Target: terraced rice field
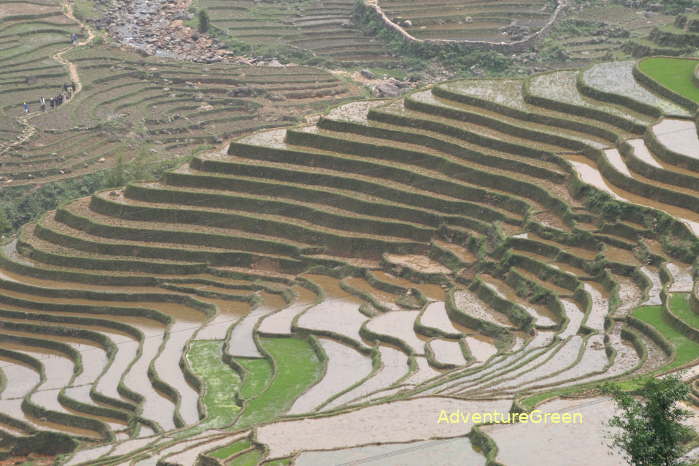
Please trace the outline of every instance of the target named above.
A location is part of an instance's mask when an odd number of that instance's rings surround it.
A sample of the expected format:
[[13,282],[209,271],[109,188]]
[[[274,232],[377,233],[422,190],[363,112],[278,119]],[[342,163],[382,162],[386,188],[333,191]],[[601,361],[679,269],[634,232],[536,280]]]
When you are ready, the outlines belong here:
[[[635,6],[631,3],[613,2],[604,3],[594,2],[577,3],[567,10],[564,18],[555,24],[551,32],[544,41],[544,47],[552,46],[564,51],[566,66],[582,66],[587,63],[627,57],[642,50],[647,50],[648,37],[655,27],[671,25],[676,17],[660,12],[647,13],[641,4]],[[553,56],[553,61],[561,58]]]
[[[61,459],[66,464],[259,464],[332,464],[366,458],[395,458],[398,465],[414,447],[414,465],[433,447],[443,453],[458,443],[461,461],[478,464],[495,459],[471,424],[438,422],[441,412],[501,412],[593,386],[605,380],[659,372],[693,363],[699,355],[693,338],[699,327],[694,265],[698,248],[696,137],[690,111],[635,82],[632,62],[600,64],[579,72],[561,71],[518,80],[461,80],[433,86],[399,100],[367,105],[360,115],[355,104],[338,107],[315,124],[259,132],[233,141],[227,153],[201,153],[157,183],[135,183],[63,205],[27,226],[0,253],[0,368],[4,380],[20,379],[22,383],[2,385],[0,427],[6,437],[25,437],[44,431],[67,433],[83,441],[78,451]],[[496,460],[512,463],[519,426],[502,425],[484,430],[501,447]],[[589,444],[571,444],[572,431],[540,431],[533,436],[560,436],[575,457],[585,458]],[[608,416],[608,405],[586,408],[597,427]],[[596,464],[620,464],[605,452],[596,456]],[[568,400],[553,400],[541,409],[571,407]],[[664,124],[682,128],[682,146]]]
[[699,24],[699,16],[695,13],[677,15],[672,23],[660,25],[654,28],[646,38],[638,38],[631,41],[625,46],[626,50],[630,52],[636,57],[656,55],[671,56],[675,56],[691,54],[699,42],[699,35],[697,32],[697,24]]
[[[160,58],[144,58],[109,46],[93,44],[92,30],[82,30],[76,21],[63,14],[63,4],[57,0],[48,0],[44,3],[0,2],[1,83],[0,106],[0,182],[4,188],[15,188],[18,197],[45,183],[79,177],[130,163],[151,163],[186,156],[202,148],[219,146],[227,139],[265,128],[289,126],[301,120],[301,116],[359,94],[359,90],[318,69],[305,67],[262,67],[184,63]],[[48,99],[58,94],[71,80],[76,81],[77,94],[55,110],[40,111],[39,97]],[[79,34],[79,42],[74,47],[69,40],[72,33]],[[29,102],[30,112],[24,115],[22,102]]]
[[415,1],[403,0],[381,0],[377,3],[394,23],[400,25],[411,35],[419,39],[463,40],[497,42],[510,42],[520,40],[538,31],[549,22],[555,8],[553,4],[542,0],[515,2],[503,2],[474,0],[457,2],[448,0]]
[[210,12],[211,24],[234,42],[241,42],[252,48],[253,55],[270,47],[281,47],[304,52],[319,59],[336,65],[351,66],[372,66],[385,67],[399,60],[390,54],[381,39],[366,35],[352,23],[352,18],[355,1],[351,0],[309,0],[289,2],[271,2],[263,3],[250,0],[238,0],[234,2],[219,0],[197,0],[196,4]]

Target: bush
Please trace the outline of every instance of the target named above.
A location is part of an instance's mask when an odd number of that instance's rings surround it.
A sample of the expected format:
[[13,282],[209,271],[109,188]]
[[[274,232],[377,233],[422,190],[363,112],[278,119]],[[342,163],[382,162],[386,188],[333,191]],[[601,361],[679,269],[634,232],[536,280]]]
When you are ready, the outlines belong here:
[[203,10],[199,10],[198,17],[198,30],[200,33],[204,33],[208,32],[210,23],[209,18],[209,16],[206,10],[202,9]]

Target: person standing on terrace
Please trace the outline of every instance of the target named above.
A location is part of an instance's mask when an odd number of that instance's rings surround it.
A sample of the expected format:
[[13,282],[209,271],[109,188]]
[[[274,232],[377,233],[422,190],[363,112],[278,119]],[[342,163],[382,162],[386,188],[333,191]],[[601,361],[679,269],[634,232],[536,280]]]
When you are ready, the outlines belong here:
[[29,113],[29,104],[26,102],[24,102],[23,105],[23,110],[25,114],[28,113]]

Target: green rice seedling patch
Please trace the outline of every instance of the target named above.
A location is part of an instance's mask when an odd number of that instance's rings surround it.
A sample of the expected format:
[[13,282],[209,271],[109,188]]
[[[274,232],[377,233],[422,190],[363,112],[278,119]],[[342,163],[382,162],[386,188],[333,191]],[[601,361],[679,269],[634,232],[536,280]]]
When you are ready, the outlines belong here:
[[262,422],[269,421],[282,414],[290,407],[295,399],[317,382],[322,375],[323,363],[319,358],[309,340],[294,338],[261,338],[259,342],[263,349],[273,360],[275,375],[267,390],[255,398],[248,400],[239,418],[236,423],[236,427],[245,427]]
[[281,459],[273,460],[262,463],[265,466],[287,466],[292,464],[292,460],[289,458],[285,458]]
[[206,406],[207,412],[206,425],[211,428],[222,427],[231,423],[240,410],[240,406],[236,402],[236,388],[241,385],[241,379],[231,368],[222,361],[222,351],[223,341],[194,341],[190,348],[187,357],[193,372],[203,381],[205,392],[201,401]]
[[643,306],[634,311],[633,316],[646,323],[651,325],[669,341],[675,346],[676,354],[675,359],[665,366],[661,370],[670,370],[682,366],[699,357],[699,343],[689,339],[674,326],[664,311],[662,306]]
[[240,455],[229,461],[225,464],[228,466],[255,466],[259,463],[265,453],[259,449],[254,449]]
[[669,305],[672,312],[674,314],[687,324],[695,328],[699,329],[699,315],[691,310],[690,301],[690,295],[687,293],[675,293],[670,295],[669,300]]
[[244,368],[245,374],[243,378],[243,382],[240,388],[239,395],[243,400],[248,400],[263,392],[269,385],[273,377],[273,369],[269,360],[265,359],[251,359],[237,358],[235,362]]
[[208,454],[210,456],[215,458],[224,459],[249,448],[252,446],[251,442],[249,438],[244,438],[233,443]]
[[687,98],[699,103],[699,88],[694,84],[693,79],[694,70],[699,63],[697,60],[691,59],[653,57],[643,60],[638,64],[641,71],[653,79],[667,88]]

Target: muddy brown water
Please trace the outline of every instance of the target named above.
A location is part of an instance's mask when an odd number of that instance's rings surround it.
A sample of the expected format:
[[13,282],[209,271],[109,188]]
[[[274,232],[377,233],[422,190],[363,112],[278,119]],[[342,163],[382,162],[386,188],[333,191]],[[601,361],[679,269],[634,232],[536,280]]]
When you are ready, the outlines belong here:
[[612,262],[618,262],[623,264],[627,264],[636,266],[640,264],[638,260],[634,255],[632,251],[614,246],[605,243],[604,248],[604,254],[607,259]]
[[459,258],[463,262],[469,264],[473,263],[477,261],[477,257],[467,249],[465,247],[455,244],[434,239],[433,242],[434,243],[442,248],[446,249],[451,252]]
[[400,296],[389,293],[374,287],[365,280],[365,279],[357,277],[349,277],[342,280],[348,285],[365,293],[374,297],[378,302],[391,309],[400,309],[395,303],[395,300]]
[[383,271],[372,271],[372,273],[379,280],[397,285],[408,289],[411,288],[415,288],[419,290],[429,299],[437,301],[445,301],[446,292],[440,285],[434,284],[413,282],[404,278],[394,276]]
[[216,313],[213,318],[206,323],[199,331],[196,338],[200,340],[211,339],[224,339],[230,326],[234,324],[250,312],[250,303],[245,301],[235,301],[209,297],[196,296],[196,299],[206,303],[216,306]]
[[567,245],[543,238],[531,232],[527,232],[516,236],[559,248],[572,255],[580,257],[587,260],[593,260],[598,253],[598,250],[587,249],[585,248]]
[[309,280],[322,288],[326,298],[341,298],[346,301],[359,303],[360,305],[363,301],[359,298],[355,297],[340,287],[340,280],[326,275],[316,274],[304,274],[303,277]]
[[33,295],[7,290],[2,290],[2,295],[32,302],[43,303],[58,304],[63,303],[69,305],[81,305],[97,307],[119,307],[146,308],[158,311],[175,319],[183,320],[191,322],[200,322],[206,319],[205,313],[188,306],[180,304],[167,302],[141,301],[136,302],[130,301],[106,301],[86,299],[70,298],[55,298]]

